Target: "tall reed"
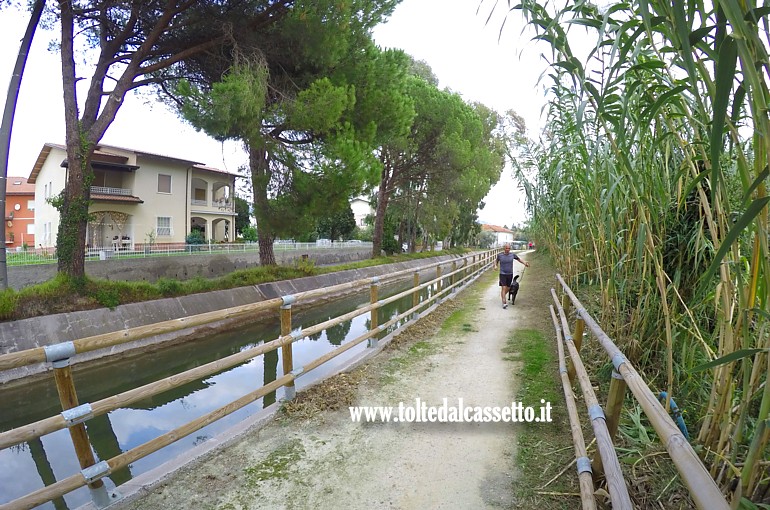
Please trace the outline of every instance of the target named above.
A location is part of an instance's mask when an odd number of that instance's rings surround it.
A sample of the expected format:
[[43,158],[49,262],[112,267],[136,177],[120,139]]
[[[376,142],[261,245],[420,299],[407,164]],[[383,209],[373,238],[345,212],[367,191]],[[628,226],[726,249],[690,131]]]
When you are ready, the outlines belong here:
[[[717,481],[737,486],[737,495],[758,500],[768,488],[768,474],[758,461],[768,458],[770,395],[770,330],[770,254],[768,250],[767,193],[770,123],[768,116],[768,8],[731,0],[714,2],[639,0],[617,3],[602,11],[588,2],[578,1],[561,8],[528,0],[508,6],[521,12],[551,49],[549,103],[546,127],[538,141],[516,149],[517,170],[525,185],[538,242],[552,252],[560,270],[578,285],[597,284],[602,320],[645,374],[651,386],[666,390],[688,409],[689,428],[698,427],[697,439]],[[589,42],[584,54],[572,51],[576,42]]]

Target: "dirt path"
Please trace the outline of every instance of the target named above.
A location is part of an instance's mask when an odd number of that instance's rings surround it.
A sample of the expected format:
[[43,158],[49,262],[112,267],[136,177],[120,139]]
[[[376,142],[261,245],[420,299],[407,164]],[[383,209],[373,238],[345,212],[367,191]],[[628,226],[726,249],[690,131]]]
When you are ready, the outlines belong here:
[[[173,476],[141,499],[119,507],[137,510],[299,508],[416,508],[515,508],[511,487],[516,477],[515,459],[517,425],[501,423],[353,423],[346,403],[336,410],[312,413],[310,418],[283,417]],[[351,398],[356,405],[397,406],[400,401],[412,406],[416,398],[439,407],[446,396],[451,407],[461,397],[466,406],[507,406],[515,399],[514,365],[503,352],[508,336],[523,308],[517,305],[502,309],[495,275],[491,271],[468,290],[436,312],[433,325],[457,309],[435,335],[425,326],[411,333],[411,339],[398,342],[348,378],[359,381]],[[525,288],[518,299],[525,300]]]

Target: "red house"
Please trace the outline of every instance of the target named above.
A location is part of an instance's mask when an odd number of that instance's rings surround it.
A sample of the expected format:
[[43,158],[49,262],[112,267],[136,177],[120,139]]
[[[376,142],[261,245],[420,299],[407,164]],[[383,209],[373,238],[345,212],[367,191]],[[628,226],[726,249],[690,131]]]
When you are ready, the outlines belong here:
[[13,250],[26,246],[32,249],[35,248],[34,228],[35,186],[27,183],[27,177],[8,176],[6,183],[5,224],[6,234],[6,249]]

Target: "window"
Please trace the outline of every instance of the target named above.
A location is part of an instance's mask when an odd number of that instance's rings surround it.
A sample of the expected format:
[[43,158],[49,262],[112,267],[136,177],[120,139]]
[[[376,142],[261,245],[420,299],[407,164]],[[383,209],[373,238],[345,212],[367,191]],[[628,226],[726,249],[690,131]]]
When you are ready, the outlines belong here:
[[172,236],[171,221],[171,217],[157,217],[156,230],[156,236]]
[[28,203],[27,208],[28,206],[28,210],[32,211],[35,210],[35,201],[33,200],[29,200]]
[[49,197],[48,184],[44,184],[44,198],[47,199]]
[[198,188],[194,189],[194,200],[202,201],[206,201],[206,189],[205,189]]
[[158,174],[158,193],[164,193],[171,194],[171,176],[163,174]]
[[34,223],[29,223],[27,226],[27,234],[32,235],[36,234],[35,233],[35,227]]

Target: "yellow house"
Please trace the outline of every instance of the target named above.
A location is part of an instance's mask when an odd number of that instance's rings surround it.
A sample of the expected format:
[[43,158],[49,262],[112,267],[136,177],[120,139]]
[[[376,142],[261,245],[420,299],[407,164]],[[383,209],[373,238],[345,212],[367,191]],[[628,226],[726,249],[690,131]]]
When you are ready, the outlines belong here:
[[[91,187],[90,219],[87,231],[87,249],[109,248],[118,249],[136,249],[148,243],[184,243],[186,235],[193,230],[201,231],[205,239],[217,242],[232,242],[235,236],[234,219],[236,215],[233,200],[236,174],[205,166],[195,161],[106,145],[98,145],[92,160],[94,180]],[[59,223],[59,212],[49,203],[49,199],[56,196],[64,189],[67,176],[66,148],[62,145],[46,143],[41,150],[31,172],[28,182],[35,185],[35,239],[38,247],[55,247]]]

